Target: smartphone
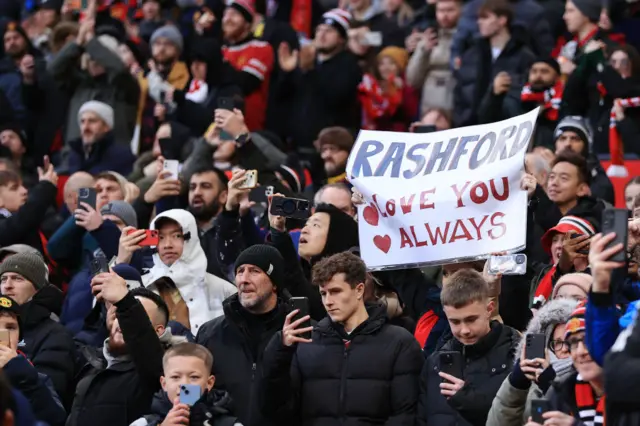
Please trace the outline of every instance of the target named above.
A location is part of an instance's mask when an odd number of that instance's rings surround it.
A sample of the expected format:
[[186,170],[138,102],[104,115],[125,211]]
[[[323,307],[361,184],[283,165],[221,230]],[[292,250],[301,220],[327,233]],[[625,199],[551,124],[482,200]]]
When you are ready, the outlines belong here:
[[245,177],[243,183],[238,187],[241,189],[251,189],[257,187],[258,183],[258,174],[257,170],[247,170],[245,174]]
[[380,32],[366,32],[368,33],[364,33],[364,35],[362,39],[362,44],[366,46],[377,47],[381,46],[382,44],[382,33]]
[[109,266],[107,260],[104,256],[97,256],[90,260],[90,271],[92,277],[102,273],[106,273],[109,272]]
[[[142,240],[138,245],[143,247],[148,246],[157,246],[159,243],[159,238],[158,231],[156,230],[145,230],[145,235],[146,233],[145,239]],[[128,235],[132,233],[138,231],[134,229],[128,232]]]
[[543,417],[543,414],[551,410],[550,401],[543,399],[531,399],[531,417],[533,422],[540,424],[544,424],[545,420]]
[[160,103],[164,105],[166,102],[166,91],[162,90],[161,90],[159,94],[159,97]]
[[526,273],[527,265],[527,256],[524,254],[510,254],[512,255],[490,256],[489,263],[488,273],[492,275],[496,275],[500,274],[505,275],[523,275]]
[[[586,246],[586,247],[582,249],[577,251],[577,253],[582,254],[588,255],[589,253],[589,245]],[[583,234],[571,234],[570,237],[572,239],[577,238],[583,236]],[[590,236],[589,239],[591,238]]]
[[159,142],[161,153],[164,158],[168,160],[177,160],[180,158],[181,148],[172,138],[159,138]]
[[525,340],[525,358],[529,360],[538,358],[545,359],[546,338],[545,334],[541,333],[531,333],[526,335]]
[[[307,297],[292,297],[290,299],[291,311],[298,309],[299,311],[295,316],[294,320],[309,315],[309,301]],[[309,320],[302,323],[298,328],[305,328],[311,326],[310,318]],[[307,332],[299,335],[299,336],[306,339],[311,339],[311,332]]]
[[462,380],[463,376],[464,366],[464,361],[461,352],[452,352],[446,351],[439,353],[438,359],[438,365],[439,371],[453,376]]
[[0,345],[9,346],[10,346],[10,335],[8,330],[4,329],[0,330]]
[[185,384],[180,386],[180,392],[179,397],[180,403],[185,404],[189,406],[193,406],[197,403],[201,396],[201,388],[197,385]]
[[[218,99],[218,108],[230,111],[234,111],[235,103],[233,98],[227,97],[222,97]],[[221,129],[220,130],[220,134],[219,136],[222,141],[233,141],[234,139],[229,133]]]
[[275,216],[282,216],[296,219],[305,220],[310,216],[310,209],[311,205],[309,201],[302,199],[283,197],[272,197],[269,212]]
[[88,204],[94,209],[96,209],[96,202],[97,194],[95,188],[80,188],[78,191],[78,207],[83,208],[80,203],[83,202]]
[[274,191],[274,186],[257,186],[251,190],[249,194],[249,201],[252,201],[256,203],[268,203],[268,197],[273,195]]
[[427,133],[436,132],[437,130],[435,125],[415,125],[413,129],[413,133]]
[[627,258],[626,253],[628,233],[628,212],[626,209],[608,208],[602,212],[602,234],[605,235],[612,232],[616,232],[616,238],[606,247],[609,248],[621,242],[624,248],[609,259],[610,261],[619,262],[626,262]]
[[170,179],[177,180],[178,180],[179,170],[179,161],[177,160],[164,160],[163,167],[163,171],[169,171],[171,174]]

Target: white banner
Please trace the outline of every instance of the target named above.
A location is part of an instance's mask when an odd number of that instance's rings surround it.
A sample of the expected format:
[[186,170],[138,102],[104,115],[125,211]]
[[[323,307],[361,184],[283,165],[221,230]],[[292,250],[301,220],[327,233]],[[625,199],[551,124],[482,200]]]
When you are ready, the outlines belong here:
[[358,208],[360,244],[361,255],[370,270],[394,269],[431,264],[442,264],[485,257],[494,252],[521,250],[526,244],[527,193],[519,188],[524,171],[524,158],[533,133],[538,113],[537,109],[526,114],[500,122],[425,134],[372,131],[361,130],[347,162],[347,175],[350,181],[364,196],[366,204]]

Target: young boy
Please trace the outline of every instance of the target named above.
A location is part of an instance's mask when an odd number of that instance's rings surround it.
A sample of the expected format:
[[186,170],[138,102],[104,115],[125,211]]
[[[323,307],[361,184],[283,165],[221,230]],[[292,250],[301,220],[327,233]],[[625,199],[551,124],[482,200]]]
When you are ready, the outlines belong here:
[[[213,363],[213,357],[207,348],[194,343],[181,343],[167,350],[163,358],[164,375],[161,379],[162,390],[155,397],[152,407],[152,414],[137,420],[130,426],[242,426],[230,412],[231,399],[226,391],[212,389],[216,378],[211,374]],[[201,396],[193,406],[180,402],[181,385],[197,385],[200,389]]]

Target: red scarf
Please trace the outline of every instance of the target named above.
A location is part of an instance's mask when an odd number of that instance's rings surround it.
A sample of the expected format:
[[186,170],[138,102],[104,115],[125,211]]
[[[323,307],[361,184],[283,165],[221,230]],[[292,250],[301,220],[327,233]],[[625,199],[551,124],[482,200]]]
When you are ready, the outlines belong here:
[[532,309],[539,309],[551,298],[553,290],[553,277],[555,274],[557,266],[553,265],[547,272],[540,281],[536,289],[533,301]]
[[376,130],[376,120],[385,116],[390,117],[394,115],[402,103],[402,88],[396,88],[393,76],[389,79],[388,84],[389,90],[384,90],[374,76],[370,74],[365,74],[362,81],[358,87],[358,97],[363,108],[363,129]]
[[532,92],[531,85],[527,83],[523,88],[521,94],[521,102],[534,102],[542,106],[544,115],[548,120],[555,122],[559,119],[559,111],[561,104],[564,86],[563,82],[559,78],[554,86],[541,92],[533,91]]
[[605,426],[605,398],[604,394],[599,400],[597,397],[592,386],[587,382],[583,381],[579,374],[576,379],[575,390],[576,403],[578,410],[578,414],[582,422],[587,426]]

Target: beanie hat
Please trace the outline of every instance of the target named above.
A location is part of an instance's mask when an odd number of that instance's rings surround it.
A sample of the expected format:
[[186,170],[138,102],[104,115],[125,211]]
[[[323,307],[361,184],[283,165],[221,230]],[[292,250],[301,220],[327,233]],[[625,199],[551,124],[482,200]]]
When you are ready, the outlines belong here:
[[336,29],[344,39],[348,38],[348,30],[350,29],[350,25],[352,17],[350,13],[344,10],[336,8],[331,10],[327,12],[322,15],[322,23],[329,25]]
[[102,34],[97,37],[97,41],[104,47],[110,51],[115,54],[120,58],[118,50],[119,45],[119,41],[113,36],[109,34]]
[[133,267],[128,264],[118,264],[113,267],[113,271],[115,273],[126,281],[129,290],[139,287],[143,287],[142,278],[140,273]]
[[554,133],[554,142],[566,131],[573,131],[577,133],[580,138],[584,141],[585,145],[590,146],[592,142],[593,135],[590,124],[581,116],[567,116],[560,121],[556,127]]
[[19,274],[32,283],[35,289],[39,290],[48,285],[48,270],[41,256],[31,253],[19,253],[7,257],[0,266],[0,276],[7,272],[11,272]]
[[554,287],[552,294],[552,299],[554,299],[562,286],[572,285],[581,289],[584,293],[586,298],[590,290],[593,279],[591,275],[584,273],[571,273],[562,275]]
[[19,253],[32,253],[37,255],[41,257],[44,262],[44,258],[40,252],[35,248],[25,244],[15,244],[1,248],[0,249],[0,261],[8,255],[11,255]]
[[126,226],[137,227],[137,217],[136,213],[134,209],[129,203],[119,200],[115,200],[117,201],[112,201],[103,206],[100,210],[101,215],[112,215],[117,217],[123,221]]
[[565,326],[565,340],[567,340],[569,336],[586,330],[585,319],[585,314],[586,310],[584,302],[581,302],[571,315]]
[[567,215],[560,220],[556,226],[546,231],[541,240],[542,247],[547,254],[551,254],[551,246],[554,235],[558,233],[565,234],[571,231],[573,231],[580,235],[595,235],[595,229],[591,223],[582,217]]
[[354,144],[354,136],[345,128],[336,126],[334,127],[328,127],[321,130],[318,136],[318,144],[321,149],[325,145],[333,145],[344,151],[350,152]]
[[572,2],[580,12],[584,15],[593,23],[599,22],[600,17],[603,6],[603,2],[600,0],[572,0]]
[[27,137],[26,132],[25,132],[20,124],[16,122],[10,122],[0,126],[0,133],[7,130],[13,131],[20,139],[22,143],[25,148],[27,147]]
[[562,74],[561,73],[561,70],[559,64],[557,60],[550,56],[544,56],[536,58],[533,63],[544,63],[548,65],[555,70],[558,75]]
[[113,108],[109,105],[105,103],[100,101],[93,100],[84,103],[79,109],[77,117],[78,121],[78,124],[80,127],[82,114],[86,112],[92,112],[96,114],[106,123],[109,128],[113,128],[114,124],[114,113]]
[[398,67],[400,72],[403,73],[407,65],[409,60],[409,56],[406,50],[402,48],[394,46],[390,46],[385,48],[379,53],[377,57],[379,62],[383,57],[388,57],[392,59]]
[[312,259],[311,262],[313,264],[322,259],[329,256],[346,251],[350,251],[354,247],[359,246],[358,229],[358,224],[352,217],[330,204],[322,204],[316,207],[315,213],[325,213],[329,215],[330,219],[325,246],[320,254]]
[[280,288],[284,281],[284,259],[278,250],[271,246],[263,244],[257,244],[249,247],[240,253],[236,260],[234,267],[234,272],[242,265],[252,265],[261,269],[265,274],[269,276],[273,285]]
[[256,13],[254,5],[252,0],[232,0],[228,3],[228,7],[232,8],[239,12],[247,22],[252,23],[254,19]]
[[150,43],[152,46],[158,38],[166,38],[171,42],[177,47],[179,51],[183,51],[183,39],[182,35],[179,30],[175,26],[171,25],[165,25],[155,30],[151,36]]

